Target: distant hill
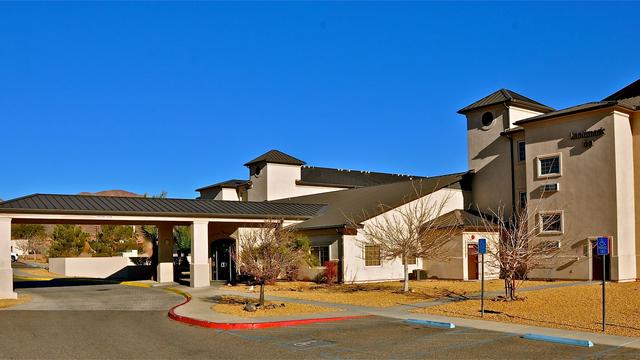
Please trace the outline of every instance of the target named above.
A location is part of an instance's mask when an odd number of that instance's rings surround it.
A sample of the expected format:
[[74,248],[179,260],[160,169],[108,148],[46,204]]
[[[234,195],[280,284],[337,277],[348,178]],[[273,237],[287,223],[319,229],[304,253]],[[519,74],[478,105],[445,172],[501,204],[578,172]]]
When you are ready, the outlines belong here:
[[88,192],[82,192],[77,195],[84,195],[105,196],[129,197],[143,197],[143,195],[138,194],[134,193],[124,190],[107,190],[103,191],[99,191],[94,193]]

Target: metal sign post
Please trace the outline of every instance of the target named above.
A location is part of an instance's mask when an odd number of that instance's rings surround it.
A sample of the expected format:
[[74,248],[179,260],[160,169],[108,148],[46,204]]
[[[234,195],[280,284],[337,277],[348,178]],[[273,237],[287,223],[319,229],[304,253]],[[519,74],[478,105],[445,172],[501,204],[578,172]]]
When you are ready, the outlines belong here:
[[602,331],[605,332],[606,326],[606,292],[605,288],[606,278],[606,257],[610,251],[609,237],[598,237],[597,242],[597,255],[602,256],[602,270],[603,268],[602,277]]
[[487,248],[486,247],[486,239],[482,238],[481,237],[478,241],[478,251],[481,255],[481,317],[484,317],[484,256],[486,252]]

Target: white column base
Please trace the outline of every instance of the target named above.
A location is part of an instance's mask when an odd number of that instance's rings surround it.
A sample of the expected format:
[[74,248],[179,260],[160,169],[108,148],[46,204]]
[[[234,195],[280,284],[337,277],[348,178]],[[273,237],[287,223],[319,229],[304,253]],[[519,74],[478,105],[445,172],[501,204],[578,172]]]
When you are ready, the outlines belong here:
[[0,299],[17,299],[17,294],[13,290],[13,269],[0,269]]
[[174,281],[173,267],[173,263],[171,262],[162,262],[158,264],[157,269],[157,282],[160,283],[169,283]]
[[194,288],[201,287],[206,287],[210,286],[209,277],[209,265],[205,263],[206,264],[190,264],[190,286]]

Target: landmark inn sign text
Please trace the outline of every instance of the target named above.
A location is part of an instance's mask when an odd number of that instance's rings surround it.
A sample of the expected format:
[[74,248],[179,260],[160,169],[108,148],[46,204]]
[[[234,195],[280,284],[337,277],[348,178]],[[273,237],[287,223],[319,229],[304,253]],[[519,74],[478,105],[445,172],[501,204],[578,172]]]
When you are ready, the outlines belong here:
[[593,144],[594,138],[598,138],[605,135],[605,128],[598,128],[600,129],[578,132],[570,132],[570,139],[575,140],[584,139],[583,144],[586,147],[591,147]]

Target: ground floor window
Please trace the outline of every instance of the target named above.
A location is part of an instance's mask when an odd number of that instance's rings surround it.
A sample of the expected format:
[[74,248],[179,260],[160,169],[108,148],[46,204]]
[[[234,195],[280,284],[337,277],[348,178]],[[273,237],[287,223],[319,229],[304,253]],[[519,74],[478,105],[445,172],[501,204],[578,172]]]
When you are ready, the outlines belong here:
[[377,266],[381,265],[381,255],[380,246],[378,245],[365,245],[365,266]]
[[[407,264],[411,265],[415,265],[417,262],[417,258],[414,256],[408,256],[407,259]],[[404,266],[404,259],[402,262]]]
[[314,259],[318,261],[318,266],[324,266],[324,265],[328,260],[329,262],[329,246],[314,246],[312,247],[311,248],[311,254]]

